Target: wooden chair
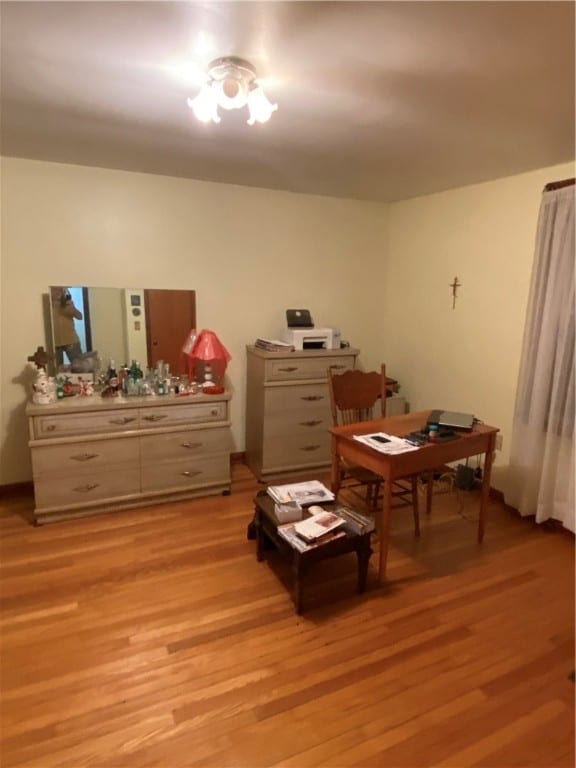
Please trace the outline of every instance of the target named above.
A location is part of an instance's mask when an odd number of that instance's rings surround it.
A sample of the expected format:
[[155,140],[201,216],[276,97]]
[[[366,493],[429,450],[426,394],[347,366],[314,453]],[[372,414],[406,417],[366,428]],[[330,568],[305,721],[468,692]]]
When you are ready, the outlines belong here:
[[[387,393],[393,391],[393,381],[386,378],[386,366],[382,363],[380,372],[374,371],[366,372],[356,369],[346,371],[341,374],[334,373],[332,369],[328,369],[328,380],[333,426],[355,423],[385,416]],[[365,468],[343,462],[339,469],[344,486],[353,489],[366,487],[366,504],[374,509],[378,506],[381,486],[384,481],[381,476]],[[396,506],[409,505],[413,507],[415,534],[419,535],[419,518],[417,476],[395,482],[393,484],[393,499],[400,501]]]

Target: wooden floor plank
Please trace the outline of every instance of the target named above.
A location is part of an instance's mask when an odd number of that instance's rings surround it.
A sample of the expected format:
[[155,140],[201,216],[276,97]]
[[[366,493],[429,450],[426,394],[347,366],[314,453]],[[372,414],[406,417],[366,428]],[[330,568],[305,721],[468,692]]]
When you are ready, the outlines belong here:
[[261,564],[255,558],[255,543],[245,538],[255,493],[262,488],[244,465],[234,464],[232,494],[75,520],[34,529],[29,523],[32,497],[0,498],[0,681],[2,694],[0,756],[3,768],[209,768],[340,766],[527,768],[563,768],[574,763],[574,685],[568,677],[574,666],[574,539],[569,534],[542,529],[492,499],[486,538],[481,547],[475,541],[478,497],[474,492],[436,493],[431,517],[423,519],[421,539],[414,539],[411,516],[404,510],[394,511],[387,583],[378,584],[374,556],[365,595],[356,595],[356,565],[353,555],[318,564],[305,585],[305,613],[297,617],[290,598],[291,568],[274,552]]

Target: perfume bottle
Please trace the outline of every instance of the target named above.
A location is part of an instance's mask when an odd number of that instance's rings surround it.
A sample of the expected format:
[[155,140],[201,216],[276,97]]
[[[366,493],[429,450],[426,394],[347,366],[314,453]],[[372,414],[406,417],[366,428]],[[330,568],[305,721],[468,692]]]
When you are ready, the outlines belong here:
[[118,374],[116,370],[115,363],[113,359],[111,359],[110,362],[107,375],[107,383],[110,390],[111,394],[118,394],[119,386],[119,379]]

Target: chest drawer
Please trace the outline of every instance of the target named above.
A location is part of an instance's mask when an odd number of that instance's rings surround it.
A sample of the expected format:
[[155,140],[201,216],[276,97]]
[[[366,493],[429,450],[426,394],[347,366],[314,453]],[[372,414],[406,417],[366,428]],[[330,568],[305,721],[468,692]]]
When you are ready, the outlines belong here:
[[308,435],[276,435],[266,439],[264,443],[264,461],[268,471],[278,470],[283,467],[288,468],[304,467],[308,465],[327,465],[330,461],[330,442],[328,434],[313,433]]
[[330,410],[329,394],[327,384],[321,383],[319,384],[303,384],[266,388],[265,395],[265,411],[267,417],[276,413],[284,413],[292,417],[326,411]]
[[214,456],[192,456],[183,460],[153,464],[142,468],[141,484],[143,492],[171,491],[178,491],[197,488],[219,483],[224,484],[230,484],[230,461],[229,454],[218,454]]
[[176,426],[194,423],[202,423],[226,420],[227,414],[226,402],[218,401],[170,406],[162,406],[140,409],[140,418],[139,423],[141,429]]
[[232,447],[231,435],[228,428],[203,429],[144,436],[140,438],[141,458],[143,464],[150,464],[165,461],[170,461],[223,452],[229,453]]
[[274,360],[266,360],[265,377],[267,382],[309,379],[327,379],[327,371],[329,367],[340,374],[346,370],[354,368],[354,355],[349,356],[317,357]]
[[134,409],[121,409],[110,411],[83,413],[56,414],[33,417],[34,431],[36,439],[60,437],[71,435],[81,435],[125,431],[138,428],[138,411]]
[[328,390],[326,384],[312,384],[308,385],[296,385],[288,387],[281,387],[267,388],[265,398],[266,405],[265,412],[264,432],[266,436],[279,435],[283,434],[288,435],[311,433],[320,431],[326,434],[331,425],[331,415]]
[[107,500],[118,500],[123,497],[137,495],[140,491],[140,469],[138,463],[114,469],[109,467],[90,470],[84,470],[66,475],[44,473],[34,480],[34,488],[36,507],[39,510],[52,507],[65,508],[81,508],[99,502]]
[[83,470],[98,470],[102,467],[115,467],[129,463],[137,464],[139,460],[139,443],[137,438],[120,438],[116,439],[80,442],[70,444],[54,445],[35,447],[32,451],[33,475],[37,477],[45,473],[63,473],[67,475]]

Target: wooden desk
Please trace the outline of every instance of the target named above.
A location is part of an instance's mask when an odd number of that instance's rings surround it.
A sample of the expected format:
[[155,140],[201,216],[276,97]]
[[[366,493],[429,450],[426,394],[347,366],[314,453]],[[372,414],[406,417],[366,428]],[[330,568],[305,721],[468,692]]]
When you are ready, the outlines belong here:
[[430,513],[432,494],[432,470],[450,462],[485,453],[478,528],[478,542],[482,542],[484,536],[491,469],[498,428],[480,424],[475,425],[471,432],[462,432],[458,439],[442,443],[430,443],[416,450],[396,455],[383,454],[354,439],[354,435],[382,432],[398,436],[402,436],[423,428],[431,411],[424,411],[331,428],[332,442],[332,465],[331,482],[333,492],[337,494],[340,488],[340,458],[373,471],[384,478],[382,508],[379,512],[379,579],[385,578],[389,541],[392,494],[391,481],[419,473],[429,473],[426,513]]

